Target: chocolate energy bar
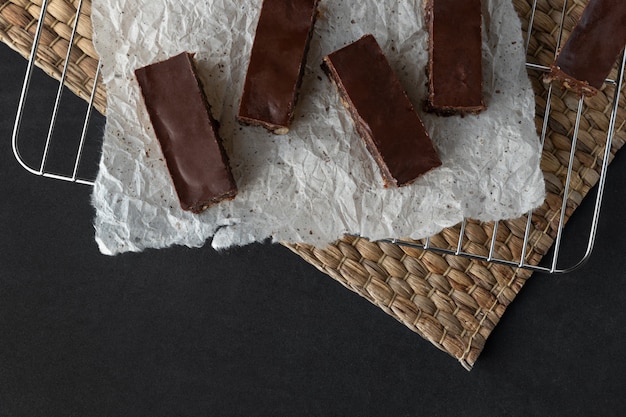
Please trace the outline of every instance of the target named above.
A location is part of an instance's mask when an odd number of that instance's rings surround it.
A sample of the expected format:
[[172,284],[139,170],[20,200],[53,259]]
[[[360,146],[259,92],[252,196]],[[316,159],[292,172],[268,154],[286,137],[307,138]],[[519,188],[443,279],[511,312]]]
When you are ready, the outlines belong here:
[[604,83],[626,43],[626,0],[590,0],[580,19],[560,51],[555,62],[551,66],[551,72],[545,79],[546,83],[555,80],[561,83],[565,87],[576,92],[580,95],[591,96],[595,95]]
[[305,66],[307,53],[317,14],[318,0],[264,0],[257,27],[238,115],[238,120],[245,124],[264,127],[275,134],[285,134],[289,131]]
[[182,208],[197,213],[225,199],[233,199],[238,191],[230,169],[228,159],[218,132],[217,123],[213,118],[201,83],[197,75],[192,53],[182,53],[164,61],[152,64],[136,70],[135,74],[141,90],[149,117],[162,150]]
[[483,97],[482,56],[482,21],[481,0],[426,0],[425,8],[426,20],[429,33],[429,47],[428,76],[429,95],[426,104],[426,110],[444,116],[457,114],[478,113],[486,109]]
[[441,165],[438,155],[420,119],[373,35],[366,35],[357,41],[325,57],[321,66],[337,87],[343,103],[352,117],[357,131],[379,167],[386,187],[407,185],[423,174]]

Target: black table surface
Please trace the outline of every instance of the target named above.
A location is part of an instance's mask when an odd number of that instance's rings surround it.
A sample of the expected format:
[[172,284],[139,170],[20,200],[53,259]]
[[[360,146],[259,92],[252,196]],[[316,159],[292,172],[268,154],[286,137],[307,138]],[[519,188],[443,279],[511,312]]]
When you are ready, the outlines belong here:
[[[94,239],[91,187],[32,175],[19,165],[11,151],[11,135],[27,61],[2,44],[0,48],[0,195],[0,417],[9,416],[413,416],[500,416],[623,415],[626,404],[626,285],[626,243],[622,218],[626,180],[626,156],[619,154],[610,167],[595,248],[589,261],[576,271],[563,275],[534,274],[496,327],[472,372],[467,372],[453,359],[359,296],[352,293],[284,247],[266,242],[217,253],[207,245],[199,250],[181,247],[108,257],[100,254]],[[593,201],[587,198],[566,229],[562,258],[575,260],[586,245]],[[24,120],[25,138],[32,126],[47,126],[48,116],[38,112]],[[55,82],[30,88],[55,92]]]

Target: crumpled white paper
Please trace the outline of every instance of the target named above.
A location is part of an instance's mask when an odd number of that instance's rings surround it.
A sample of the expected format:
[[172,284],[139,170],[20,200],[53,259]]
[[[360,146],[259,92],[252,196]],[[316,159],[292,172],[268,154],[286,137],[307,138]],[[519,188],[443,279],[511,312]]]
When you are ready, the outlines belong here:
[[[426,94],[427,33],[424,29],[422,1],[322,0],[292,129],[287,136],[274,136],[260,128],[239,126],[235,118],[262,1],[206,0],[198,3],[175,0],[93,0],[92,17],[95,46],[102,59],[102,72],[108,95],[108,110],[100,170],[94,188],[95,236],[102,253],[111,254],[173,245],[202,246],[209,237],[216,249],[265,240],[312,243],[321,247],[349,232],[373,239],[396,237],[424,238],[459,222],[464,217],[491,220],[516,217],[543,203],[544,183],[539,164],[541,150],[534,123],[534,97],[524,64],[525,58],[519,20],[510,1],[483,0],[484,26],[484,90],[488,110],[478,116],[440,118],[420,110]],[[133,75],[134,69],[185,51],[196,53],[199,71],[221,132],[240,194],[233,201],[219,204],[198,216],[181,210]],[[358,135],[334,88],[320,68],[322,57],[368,33],[374,34],[418,110],[444,164],[409,186],[398,189],[385,189],[377,167]]]

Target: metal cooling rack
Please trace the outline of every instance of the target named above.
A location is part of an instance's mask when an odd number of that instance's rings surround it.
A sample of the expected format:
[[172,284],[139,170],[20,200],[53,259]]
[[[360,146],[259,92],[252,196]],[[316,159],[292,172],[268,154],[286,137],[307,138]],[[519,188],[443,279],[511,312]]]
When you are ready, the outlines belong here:
[[[37,54],[40,36],[49,0],[43,0],[40,18],[37,25],[33,44],[27,66],[17,111],[12,138],[12,146],[15,157],[22,167],[32,174],[53,179],[89,185],[93,185],[98,170],[95,163],[86,169],[86,173],[80,173],[87,142],[97,149],[101,144],[103,118],[98,119],[100,126],[96,128],[97,133],[90,134],[90,127],[93,121],[92,112],[96,89],[95,81],[88,103],[84,103],[84,115],[77,119],[74,114],[71,118],[77,132],[76,142],[71,147],[64,137],[60,149],[58,143],[61,139],[55,136],[55,128],[64,115],[63,102],[70,99],[66,94],[65,81],[83,0],[78,3],[70,40],[56,94],[51,102],[50,121],[43,136],[46,140],[38,144],[27,142],[28,156],[19,145],[25,143],[22,121],[27,117],[29,100],[34,100],[31,96],[33,89],[34,58]],[[626,54],[623,54],[619,71],[615,80],[609,79],[607,83],[615,86],[615,90],[601,169],[586,249],[579,260],[571,266],[565,268],[559,267],[559,256],[562,248],[566,209],[571,183],[571,179],[581,117],[585,105],[583,99],[579,100],[574,129],[570,138],[571,147],[557,234],[551,255],[547,255],[541,265],[531,265],[526,262],[527,249],[530,235],[532,211],[528,213],[522,252],[519,260],[513,261],[499,258],[496,253],[496,239],[499,222],[494,222],[489,253],[485,256],[463,251],[463,240],[467,219],[461,223],[458,241],[455,248],[436,247],[428,237],[421,243],[410,242],[397,239],[387,240],[393,243],[441,253],[459,256],[552,274],[570,272],[584,264],[591,254],[594,247],[609,159],[619,103],[619,94],[624,83],[624,74],[626,66]],[[551,107],[552,85],[548,90],[540,139],[543,146],[547,133]],[[63,150],[64,158],[73,161],[66,174],[57,169],[51,161],[54,153]],[[534,24],[537,0],[534,1],[528,27],[529,29],[525,47],[528,52],[530,36]],[[563,25],[568,3],[566,0],[562,9],[557,45],[561,44]],[[549,72],[548,67],[526,62],[527,70],[532,71]],[[99,65],[96,80],[99,75]]]

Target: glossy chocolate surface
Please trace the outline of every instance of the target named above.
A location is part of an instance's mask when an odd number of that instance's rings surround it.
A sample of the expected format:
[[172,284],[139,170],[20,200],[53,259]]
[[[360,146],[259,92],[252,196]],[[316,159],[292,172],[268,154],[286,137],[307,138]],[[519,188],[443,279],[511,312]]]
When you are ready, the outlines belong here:
[[429,31],[429,61],[428,65],[429,85],[428,110],[442,115],[476,113],[485,109],[482,90],[482,23],[481,0],[426,0],[426,19]]
[[217,124],[213,119],[201,84],[196,74],[192,54],[183,53],[166,60],[138,69],[135,72],[153,128],[162,150],[182,208],[196,212],[200,212],[225,198],[233,198],[237,191],[218,132]]
[[357,41],[325,57],[323,67],[337,86],[343,102],[353,118],[356,129],[379,166],[386,186],[402,186],[410,183],[423,174],[442,164],[419,117],[378,44],[372,35],[366,35]]
[[287,133],[293,116],[300,84],[305,66],[307,51],[317,14],[317,0],[264,0],[256,31],[239,110],[238,119],[242,123],[262,126],[276,133]]
[[566,87],[577,91],[581,94],[591,95],[596,93],[602,86],[616,62],[619,55],[626,44],[626,0],[590,0],[580,19],[561,50],[552,69],[549,79],[556,79],[564,83]]

